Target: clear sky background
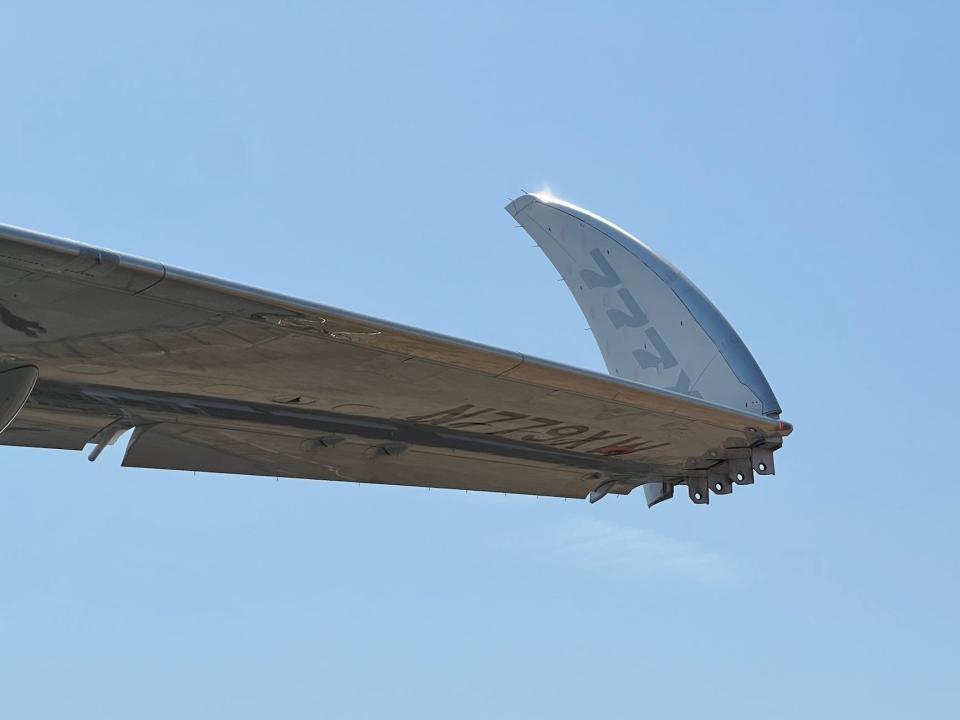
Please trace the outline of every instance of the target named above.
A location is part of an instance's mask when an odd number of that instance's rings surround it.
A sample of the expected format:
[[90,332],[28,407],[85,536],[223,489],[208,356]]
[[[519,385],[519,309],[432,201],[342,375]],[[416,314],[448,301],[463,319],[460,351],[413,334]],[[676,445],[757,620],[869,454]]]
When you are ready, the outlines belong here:
[[700,508],[681,498],[647,511],[641,495],[582,502],[119,468],[120,447],[91,464],[79,453],[0,448],[0,718],[733,718],[956,717],[960,711],[957,437],[960,186],[957,13],[952,3],[471,3],[470,4],[170,3],[3,3],[0,7],[0,220],[345,308],[596,370],[604,368],[578,309],[548,262],[501,208],[522,190],[549,189],[626,227],[684,270],[717,304],[753,351],[796,430],[776,459],[778,474]]

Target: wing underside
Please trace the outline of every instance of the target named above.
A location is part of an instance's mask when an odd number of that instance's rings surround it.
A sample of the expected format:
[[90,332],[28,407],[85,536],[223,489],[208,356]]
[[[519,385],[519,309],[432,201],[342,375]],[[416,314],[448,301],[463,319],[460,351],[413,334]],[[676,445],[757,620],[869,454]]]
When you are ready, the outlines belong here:
[[[647,483],[669,492],[682,482],[706,496],[707,483],[722,484],[720,492],[772,469],[772,453],[789,427],[771,418],[718,406],[701,400],[224,282],[148,261],[0,225],[0,371],[27,366],[39,368],[39,378],[26,404],[0,438],[0,444],[78,450],[92,443],[100,449],[128,433],[125,466],[352,481],[582,498],[599,487],[620,494]],[[751,471],[738,481],[733,466]]]

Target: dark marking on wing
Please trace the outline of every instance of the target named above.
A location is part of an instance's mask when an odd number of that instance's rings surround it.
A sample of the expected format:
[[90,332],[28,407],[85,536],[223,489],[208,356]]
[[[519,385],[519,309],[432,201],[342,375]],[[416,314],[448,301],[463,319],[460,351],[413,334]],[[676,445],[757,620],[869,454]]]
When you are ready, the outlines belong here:
[[[566,425],[560,420],[486,408],[478,408],[470,403],[456,407],[405,419],[409,421],[452,428],[469,428],[471,432],[504,437],[516,437],[525,442],[532,442],[592,454],[607,456],[629,455],[667,446],[668,442],[654,443],[635,436],[625,438],[625,434],[593,429],[585,425]],[[542,434],[528,432],[532,430],[542,430]],[[513,427],[508,427],[512,423],[520,423]]]
[[0,321],[6,326],[31,338],[35,338],[47,332],[46,328],[40,323],[21,317],[12,312],[0,303]]

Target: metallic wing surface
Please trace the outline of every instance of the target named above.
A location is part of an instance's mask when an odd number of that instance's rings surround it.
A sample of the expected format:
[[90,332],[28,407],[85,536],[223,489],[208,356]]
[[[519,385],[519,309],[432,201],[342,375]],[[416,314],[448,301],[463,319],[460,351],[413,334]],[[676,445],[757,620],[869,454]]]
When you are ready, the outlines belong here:
[[[652,279],[630,261],[648,265],[649,258],[606,256],[605,223],[597,218],[583,238],[573,206],[527,194],[507,207],[546,251],[556,223],[573,223],[563,234],[580,245],[564,277],[600,276],[599,294],[579,301],[585,309],[608,306],[626,288],[637,305],[647,303],[645,326],[634,320],[595,331],[606,359],[634,358],[637,368],[602,375],[200,275],[162,264],[0,224],[0,429],[0,445],[80,450],[92,444],[91,458],[127,433],[124,466],[391,484],[579,498],[628,493],[642,485],[649,505],[672,496],[676,485],[684,485],[697,504],[773,470],[773,454],[791,427],[778,419],[779,406],[745,348],[731,347],[729,327],[708,302],[671,290],[681,303],[656,305]],[[636,340],[651,327],[670,343],[675,365],[659,360],[660,377],[651,375]],[[680,317],[701,327],[702,334],[688,341],[667,327]],[[591,266],[597,251],[610,259]]]

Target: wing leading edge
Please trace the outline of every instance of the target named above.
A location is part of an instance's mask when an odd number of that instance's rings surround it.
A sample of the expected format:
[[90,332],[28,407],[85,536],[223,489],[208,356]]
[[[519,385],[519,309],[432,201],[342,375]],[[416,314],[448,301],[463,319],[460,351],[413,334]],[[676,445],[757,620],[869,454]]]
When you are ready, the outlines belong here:
[[131,429],[123,464],[127,466],[337,480],[598,499],[609,492],[624,494],[643,484],[650,505],[672,495],[675,486],[683,483],[698,504],[773,470],[772,454],[791,427],[768,415],[622,379],[589,372],[191,273],[157,263],[7,226],[0,226],[0,411],[15,417],[0,437],[0,444],[71,449],[95,444],[93,456]]

